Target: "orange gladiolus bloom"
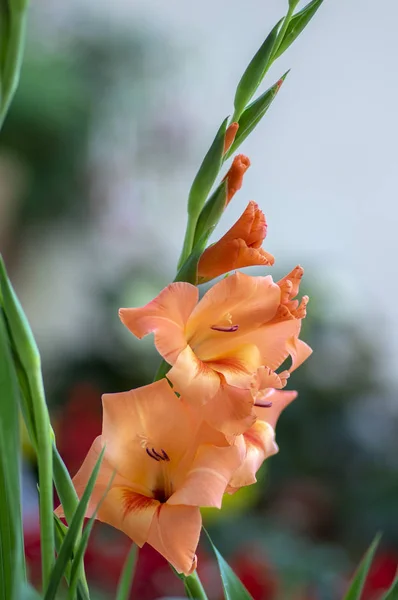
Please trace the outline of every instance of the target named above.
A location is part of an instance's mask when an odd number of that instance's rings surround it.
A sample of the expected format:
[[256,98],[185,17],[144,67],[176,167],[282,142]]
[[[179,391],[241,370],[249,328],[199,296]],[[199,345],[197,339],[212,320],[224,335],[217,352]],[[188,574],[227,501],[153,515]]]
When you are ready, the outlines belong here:
[[232,270],[256,265],[271,266],[274,262],[274,257],[261,248],[267,232],[267,226],[265,216],[256,203],[251,201],[242,215],[229,231],[217,242],[205,250],[200,259],[198,266],[198,283],[203,283],[219,276]]
[[297,397],[297,391],[282,391],[274,389],[267,389],[262,396],[255,408],[257,420],[242,436],[246,447],[246,455],[242,464],[236,471],[231,479],[228,489],[228,493],[233,493],[243,486],[250,485],[256,482],[256,474],[264,460],[277,453],[279,449],[275,441],[275,429],[278,418],[284,408]]
[[[100,451],[105,446],[105,453],[86,516],[91,516],[110,484],[110,488],[98,510],[97,518],[123,531],[140,547],[145,543],[149,543],[171,563],[178,572],[189,575],[196,567],[196,551],[201,528],[200,506],[216,507],[220,508],[223,495],[232,475],[242,462],[242,446],[228,444],[222,434],[218,433],[199,420],[190,406],[175,395],[167,381],[163,380],[128,392],[103,395],[103,424],[102,435],[95,440],[82,466],[73,480],[78,496],[82,495]],[[58,507],[57,514],[63,515],[62,507]]]
[[302,363],[311,353],[311,349],[298,338],[308,298],[304,297],[300,303],[295,300],[303,270],[298,266],[292,273],[278,283],[274,283],[271,276],[253,277],[238,272],[216,283],[198,303],[198,288],[188,283],[180,282],[170,284],[152,301],[142,308],[120,308],[120,318],[130,331],[139,338],[154,332],[156,349],[172,367],[167,375],[176,390],[188,401],[198,406],[203,406],[204,418],[213,426],[227,435],[238,435],[252,425],[256,417],[253,408],[253,383],[258,377],[258,369],[264,365],[273,372],[281,365],[288,356],[292,357],[290,372]]

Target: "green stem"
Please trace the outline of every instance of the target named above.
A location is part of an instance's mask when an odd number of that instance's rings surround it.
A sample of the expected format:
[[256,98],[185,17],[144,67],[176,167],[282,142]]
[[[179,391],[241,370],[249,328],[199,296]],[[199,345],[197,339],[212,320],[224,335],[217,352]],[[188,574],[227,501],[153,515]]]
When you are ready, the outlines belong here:
[[294,10],[295,6],[293,3],[289,3],[289,8],[287,13],[285,17],[280,30],[276,39],[269,62],[267,69],[267,71],[272,64],[275,56],[277,52],[285,34],[290,21],[293,15]]
[[178,262],[177,271],[179,270],[186,260],[190,254],[192,250],[194,241],[196,225],[198,217],[194,218],[193,219],[192,215],[188,215],[188,220],[184,240],[183,244],[183,248]]
[[188,596],[191,600],[208,600],[207,596],[199,577],[196,570],[194,573],[184,578],[185,590],[187,592]]
[[51,430],[48,411],[45,398],[40,366],[28,376],[33,402],[33,407],[37,438],[37,452],[39,479],[40,499],[40,521],[41,543],[42,567],[42,581],[43,589],[46,589],[50,578],[52,568],[55,561],[55,547],[53,517],[53,487],[52,480],[53,472],[52,449],[52,441]]
[[9,20],[8,38],[4,52],[4,61],[2,65],[1,82],[1,89],[2,93],[0,109],[0,129],[3,124],[6,115],[18,85],[23,58],[24,50],[27,15],[27,11],[24,7],[18,10],[9,10]]

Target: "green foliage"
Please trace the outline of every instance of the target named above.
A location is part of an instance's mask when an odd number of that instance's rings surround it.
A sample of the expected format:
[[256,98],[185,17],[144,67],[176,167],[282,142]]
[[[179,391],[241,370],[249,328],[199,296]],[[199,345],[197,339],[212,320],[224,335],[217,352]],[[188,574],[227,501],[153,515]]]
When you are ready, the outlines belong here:
[[134,544],[132,544],[131,548],[126,558],[120,578],[117,592],[115,600],[129,600],[138,556],[138,547]]
[[274,60],[283,54],[296,39],[307,25],[315,14],[324,0],[313,0],[308,4],[304,8],[291,18],[282,39],[274,56]]
[[367,576],[372,564],[373,559],[381,537],[381,535],[377,534],[372,543],[361,562],[355,574],[348,591],[344,597],[344,600],[360,600],[361,596]]
[[288,71],[271,87],[248,106],[242,114],[239,120],[239,127],[234,141],[226,155],[226,158],[230,157],[259,123],[275,98],[281,86],[290,71]]
[[199,216],[195,230],[194,243],[194,248],[206,235],[209,239],[209,235],[218,223],[223,213],[226,204],[227,196],[227,182],[225,179],[217,188],[205,204]]
[[19,581],[24,578],[24,566],[22,520],[20,500],[19,461],[20,452],[19,435],[18,387],[16,374],[12,360],[11,350],[3,310],[0,305],[0,386],[1,408],[0,431],[0,600],[17,600],[16,592]]
[[219,568],[221,577],[225,600],[254,600],[237,576],[214,545],[207,531],[205,530],[208,539],[215,554]]
[[54,600],[61,580],[66,570],[73,555],[75,547],[81,530],[88,505],[100,468],[102,462],[104,451],[104,447],[97,460],[86,487],[77,507],[74,515],[64,539],[61,545],[56,562],[52,571],[49,583],[46,589],[45,596],[45,600]]
[[18,600],[42,600],[41,596],[39,594],[33,587],[26,583],[20,585],[18,592]]
[[27,0],[2,0],[0,7],[0,37],[1,35],[0,47],[0,129],[2,125],[18,85],[24,50],[27,9]]
[[24,384],[29,392],[29,407],[25,407],[25,413],[31,415],[33,423],[28,418],[27,425],[33,427],[31,434],[33,444],[36,444],[39,472],[40,502],[40,515],[43,585],[47,585],[54,559],[54,536],[52,514],[53,510],[52,459],[52,433],[47,406],[45,400],[39,352],[30,327],[18,299],[8,278],[2,258],[0,256],[0,280],[3,302],[4,313],[10,335],[10,340],[17,364],[21,365],[24,376]]
[[189,193],[188,206],[188,214],[197,218],[201,211],[208,195],[217,177],[221,167],[224,151],[224,142],[228,119],[227,117],[221,125],[195,177]]
[[190,190],[188,201],[188,222],[182,251],[180,259],[178,263],[178,269],[180,269],[190,254],[192,250],[197,220],[201,212],[207,197],[217,177],[223,162],[225,135],[228,121],[227,117],[221,125],[214,139],[212,144],[205,157],[194,180]]
[[261,83],[271,63],[271,58],[280,25],[282,21],[281,19],[275,26],[269,34],[249,64],[242,77],[237,87],[234,102],[235,111],[232,120],[238,120],[243,111]]
[[387,592],[379,599],[381,600],[397,600],[398,598],[398,572],[391,586]]

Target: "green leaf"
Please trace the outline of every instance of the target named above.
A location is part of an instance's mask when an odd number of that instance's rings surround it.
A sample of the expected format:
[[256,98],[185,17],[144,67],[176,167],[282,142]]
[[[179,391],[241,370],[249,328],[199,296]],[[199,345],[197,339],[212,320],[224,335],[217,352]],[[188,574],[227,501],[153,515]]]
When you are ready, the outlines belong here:
[[197,270],[199,261],[202,254],[206,246],[208,239],[213,231],[214,227],[204,233],[202,237],[195,246],[187,259],[179,270],[173,282],[187,282],[196,285],[198,277],[197,276]]
[[116,600],[129,600],[131,591],[136,564],[138,555],[138,547],[133,543],[125,561],[122,573],[118,584],[118,588],[116,596]]
[[29,584],[28,583],[24,583],[19,586],[18,594],[17,599],[20,600],[42,600],[42,598],[40,594]]
[[195,231],[194,246],[195,247],[199,244],[201,237],[203,240],[205,236],[209,237],[208,233],[213,230],[218,223],[225,209],[227,197],[227,181],[225,180],[220,184],[204,206],[199,216]]
[[0,255],[0,278],[2,290],[4,309],[9,327],[11,332],[13,345],[24,369],[28,371],[35,367],[40,367],[40,358],[39,351],[30,326],[13,288],[7,275],[3,259]]
[[189,195],[188,206],[188,214],[197,218],[201,211],[208,195],[216,179],[221,167],[224,151],[224,142],[228,119],[227,117],[223,122],[218,131],[209,150],[206,155],[193,182]]
[[0,55],[0,69],[1,75],[0,88],[1,92],[0,99],[0,129],[2,125],[18,85],[24,52],[27,12],[27,3],[23,0],[10,0],[7,7],[0,9],[0,26],[1,32]]
[[[52,454],[52,440],[53,436],[44,391],[39,352],[30,327],[19,301],[8,278],[4,264],[0,256],[0,280],[3,308],[15,363],[24,371],[23,383],[20,375],[19,379],[28,392],[25,398],[25,405],[23,412],[37,453],[40,491],[40,527],[43,588],[47,586],[54,563],[55,550],[53,520],[52,515],[53,511]],[[29,407],[25,406],[29,402]],[[30,416],[33,420],[33,425]]]
[[381,535],[377,534],[374,539],[357,569],[350,586],[349,589],[344,598],[344,600],[360,600],[364,585],[375,554],[377,548],[381,537]]
[[108,484],[101,498],[87,524],[84,530],[79,543],[73,557],[68,595],[68,600],[74,600],[78,584],[78,579],[84,563],[84,556],[92,529],[99,509],[109,490],[112,484],[114,478],[114,474]]
[[103,448],[98,458],[83,494],[79,502],[74,515],[59,551],[57,559],[52,571],[49,583],[45,595],[45,600],[53,600],[56,596],[57,591],[61,580],[68,566],[68,563],[72,557],[77,539],[80,534],[87,508],[101,465],[105,449]]
[[304,8],[291,18],[283,38],[272,60],[274,60],[283,54],[287,49],[295,40],[305,28],[322,4],[323,0],[313,0],[308,4]]
[[16,596],[17,585],[24,579],[25,570],[23,548],[22,515],[20,501],[20,454],[19,431],[19,394],[17,378],[12,359],[8,333],[3,311],[0,305],[0,395],[1,401],[0,424],[0,600],[13,600]]
[[52,450],[53,454],[53,476],[58,495],[62,504],[67,522],[70,524],[75,513],[79,500],[75,489],[68,471],[56,447],[54,442]]
[[235,111],[232,121],[238,120],[243,111],[262,81],[270,64],[270,60],[280,25],[282,21],[281,19],[275,26],[252,59],[244,73],[237,87],[234,102]]
[[391,586],[387,592],[379,599],[381,600],[397,600],[398,598],[398,572]]
[[204,530],[214,552],[218,563],[223,587],[225,600],[254,600],[242,583],[228,564],[214,545],[209,535],[206,530]]
[[225,157],[225,158],[229,158],[237,149],[258,124],[265,114],[273,101],[289,72],[288,70],[278,81],[259,97],[248,106],[239,119],[239,127],[234,141]]

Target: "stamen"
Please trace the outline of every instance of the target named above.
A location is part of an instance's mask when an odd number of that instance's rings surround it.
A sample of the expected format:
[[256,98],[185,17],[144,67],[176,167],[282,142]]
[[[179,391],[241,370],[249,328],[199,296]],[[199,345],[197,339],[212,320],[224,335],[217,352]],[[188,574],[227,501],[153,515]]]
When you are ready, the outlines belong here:
[[[161,457],[156,456],[155,454],[155,457],[147,447],[145,450],[149,457],[153,458],[154,460],[158,461],[162,460]],[[154,452],[153,448],[152,451],[153,452]]]
[[212,325],[210,328],[213,330],[223,332],[234,332],[238,330],[239,326],[239,325],[226,326],[216,325]]
[[161,450],[161,454],[157,452],[154,448],[150,449],[149,448],[145,448],[146,452],[150,457],[159,462],[160,461],[165,461],[169,463],[170,459],[166,452],[162,449]]
[[273,404],[272,401],[263,401],[259,400],[254,403],[254,406],[267,408],[272,407]]
[[158,453],[156,452],[154,448],[152,448],[152,453],[160,460],[165,460],[164,457],[163,457]]

